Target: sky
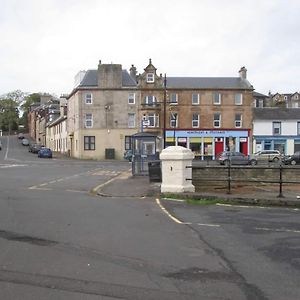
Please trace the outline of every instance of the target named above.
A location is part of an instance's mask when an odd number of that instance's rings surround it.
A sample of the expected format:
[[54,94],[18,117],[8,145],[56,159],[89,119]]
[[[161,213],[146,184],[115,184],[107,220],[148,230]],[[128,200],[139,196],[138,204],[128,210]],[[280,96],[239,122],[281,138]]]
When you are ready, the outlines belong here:
[[157,72],[171,76],[202,77],[236,77],[241,66],[247,67],[247,78],[254,87],[256,91],[265,94],[269,92],[292,93],[300,90],[300,20],[299,16],[300,0],[147,0],[0,0],[0,95],[16,90],[31,93],[39,92],[53,94],[57,96],[70,93],[74,86],[74,77],[80,70],[97,69],[98,62],[122,64],[122,68],[129,70],[132,64],[136,65],[138,73],[142,73],[151,58]]

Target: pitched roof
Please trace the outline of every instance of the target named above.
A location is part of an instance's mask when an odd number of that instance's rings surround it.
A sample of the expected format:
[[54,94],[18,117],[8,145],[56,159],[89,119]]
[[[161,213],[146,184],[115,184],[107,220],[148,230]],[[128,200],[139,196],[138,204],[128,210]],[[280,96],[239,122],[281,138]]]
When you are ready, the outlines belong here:
[[249,89],[253,90],[252,86],[248,80],[241,79],[240,77],[167,77],[167,88],[183,88],[206,89]]
[[287,108],[270,107],[266,108],[254,108],[253,111],[253,119],[256,120],[300,120],[300,108]]
[[[79,85],[79,87],[97,87],[98,85],[98,70],[88,70],[82,80]],[[122,70],[122,86],[125,87],[135,87],[137,84],[127,71],[128,70]]]

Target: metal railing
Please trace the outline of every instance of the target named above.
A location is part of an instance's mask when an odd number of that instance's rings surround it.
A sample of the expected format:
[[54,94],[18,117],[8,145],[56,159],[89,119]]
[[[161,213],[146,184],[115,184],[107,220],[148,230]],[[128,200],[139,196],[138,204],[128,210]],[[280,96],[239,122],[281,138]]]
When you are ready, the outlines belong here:
[[[284,166],[281,164],[277,166],[272,167],[268,166],[233,166],[230,164],[226,166],[217,166],[209,165],[197,166],[188,166],[185,168],[191,168],[195,170],[203,169],[201,170],[216,169],[223,170],[227,171],[225,178],[211,178],[207,177],[199,179],[194,178],[189,178],[185,179],[195,182],[199,181],[202,182],[227,182],[227,194],[232,194],[232,183],[236,182],[259,183],[257,182],[268,184],[278,184],[278,188],[279,192],[277,197],[284,198],[283,191],[283,184],[300,184],[300,180],[287,180],[283,178],[284,173],[288,171],[293,172],[296,176],[297,170],[300,178],[300,168],[293,166]],[[253,176],[250,178],[243,178],[243,173],[245,173],[245,170],[271,170],[275,171],[276,177],[271,179],[263,179],[259,178],[259,180]],[[234,176],[232,172],[234,170],[241,170]]]

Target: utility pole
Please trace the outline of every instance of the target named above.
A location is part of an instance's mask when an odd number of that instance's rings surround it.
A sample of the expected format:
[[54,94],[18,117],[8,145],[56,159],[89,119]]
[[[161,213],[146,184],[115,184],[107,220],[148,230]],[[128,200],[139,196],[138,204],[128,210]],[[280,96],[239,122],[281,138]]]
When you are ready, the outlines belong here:
[[166,73],[164,76],[164,88],[163,109],[164,109],[163,114],[163,148],[167,147],[166,146],[166,98],[167,92],[166,88],[167,84]]

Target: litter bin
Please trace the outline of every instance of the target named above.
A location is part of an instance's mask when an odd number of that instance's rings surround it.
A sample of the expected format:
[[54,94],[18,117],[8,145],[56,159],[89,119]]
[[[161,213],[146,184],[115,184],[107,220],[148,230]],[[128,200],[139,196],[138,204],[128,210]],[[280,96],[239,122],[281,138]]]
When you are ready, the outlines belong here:
[[156,161],[152,161],[148,162],[148,164],[149,178],[150,182],[160,182],[162,181],[161,170],[161,164],[160,160]]

